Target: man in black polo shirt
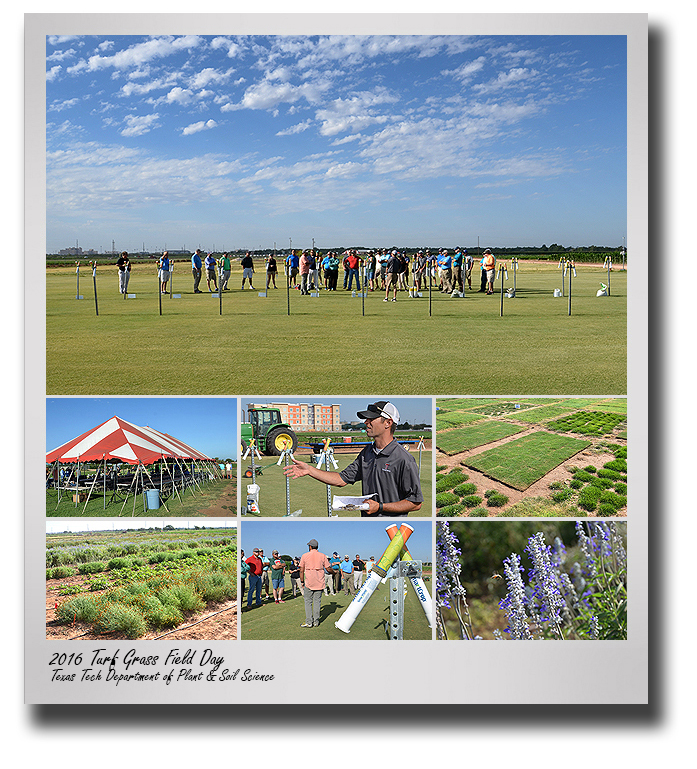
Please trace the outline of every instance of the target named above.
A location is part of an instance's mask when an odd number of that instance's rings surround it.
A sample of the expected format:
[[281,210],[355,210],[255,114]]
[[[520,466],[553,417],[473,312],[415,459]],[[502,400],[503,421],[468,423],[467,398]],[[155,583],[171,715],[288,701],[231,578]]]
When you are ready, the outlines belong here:
[[413,457],[394,438],[394,431],[399,419],[399,412],[390,401],[380,401],[368,406],[367,410],[357,413],[358,417],[366,421],[366,434],[374,440],[373,444],[364,448],[354,462],[341,472],[325,471],[294,459],[292,464],[284,470],[285,475],[294,478],[309,476],[326,484],[340,487],[362,481],[362,495],[376,495],[367,501],[368,509],[361,511],[361,516],[405,516],[420,509],[423,501],[417,465]]

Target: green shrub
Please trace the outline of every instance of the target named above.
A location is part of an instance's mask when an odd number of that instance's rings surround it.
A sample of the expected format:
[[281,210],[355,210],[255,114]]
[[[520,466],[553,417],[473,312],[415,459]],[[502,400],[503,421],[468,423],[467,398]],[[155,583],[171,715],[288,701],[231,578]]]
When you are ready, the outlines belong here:
[[488,507],[503,507],[509,501],[509,497],[497,492],[488,495],[487,502]]
[[120,557],[115,557],[107,562],[107,569],[112,570],[121,569],[126,568],[131,566],[131,560],[126,558]]
[[549,484],[549,488],[552,490],[561,490],[565,488],[565,486],[563,482],[557,481],[555,481]]
[[598,477],[603,478],[607,478],[618,481],[622,479],[622,474],[618,471],[607,468],[602,468],[597,471]]
[[626,497],[618,494],[612,491],[607,490],[602,493],[599,502],[606,503],[612,505],[616,510],[626,506],[627,501]]
[[598,478],[593,478],[590,484],[599,488],[603,489],[607,489],[613,487],[613,481],[610,479],[602,477],[596,477]]
[[47,569],[46,574],[46,579],[58,579],[70,577],[76,574],[76,570],[74,568],[63,566],[59,566],[51,569]]
[[605,502],[601,502],[598,506],[597,514],[602,517],[606,517],[615,515],[617,511],[614,506],[610,504]]
[[596,487],[588,485],[580,491],[578,502],[578,506],[582,509],[591,512],[595,510],[600,500],[601,495],[605,493]]
[[616,459],[608,462],[603,465],[604,468],[624,473],[628,472],[627,471],[627,464],[626,459],[620,458],[616,458]]
[[588,472],[584,470],[578,470],[574,472],[573,477],[575,479],[587,483],[593,480],[593,476]]
[[595,466],[591,465],[587,465],[587,466],[583,468],[584,471],[590,473],[594,473],[598,470]]
[[437,510],[437,517],[455,517],[459,515],[462,510],[462,506],[458,503],[441,508]]
[[81,574],[86,574],[103,572],[105,569],[105,564],[100,561],[95,562],[89,562],[78,565],[78,572]]
[[94,624],[97,631],[102,633],[121,632],[131,639],[141,637],[147,630],[147,624],[144,617],[138,609],[134,606],[117,602],[108,602],[103,605]]
[[622,482],[618,482],[614,484],[614,490],[619,494],[626,496],[628,488],[626,483]]
[[488,517],[488,512],[486,508],[481,507],[477,507],[472,509],[467,513],[468,517]]
[[554,502],[559,503],[563,502],[571,498],[573,494],[572,489],[565,489],[551,494],[551,498]]
[[105,578],[98,578],[89,581],[89,589],[91,592],[104,590],[108,588],[109,584],[108,580]]
[[475,507],[481,504],[483,500],[482,497],[475,495],[469,495],[463,498],[462,498],[461,502],[464,507],[471,508]]
[[59,605],[56,611],[56,615],[59,623],[64,624],[68,624],[75,621],[80,622],[91,622],[96,619],[98,612],[97,604],[93,598],[86,596],[78,596]]
[[476,485],[472,483],[464,483],[457,486],[453,489],[453,493],[454,493],[460,496],[465,496],[473,494],[476,492]]
[[452,493],[446,492],[441,493],[436,493],[436,507],[441,508],[446,506],[455,504],[459,501],[459,497]]
[[572,489],[576,489],[577,490],[583,487],[584,483],[580,480],[576,478],[574,478],[570,481],[569,485]]
[[441,472],[446,469],[446,466],[444,465],[438,465],[437,464],[436,469],[437,472]]

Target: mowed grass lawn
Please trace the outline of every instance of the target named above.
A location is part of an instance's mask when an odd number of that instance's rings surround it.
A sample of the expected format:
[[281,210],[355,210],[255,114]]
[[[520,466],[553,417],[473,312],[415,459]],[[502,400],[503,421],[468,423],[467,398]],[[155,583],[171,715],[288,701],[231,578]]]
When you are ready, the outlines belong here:
[[205,510],[218,502],[228,510],[227,515],[236,516],[235,480],[216,480],[207,483],[194,491],[190,488],[166,498],[160,508],[155,510],[145,510],[144,493],[139,493],[134,500],[133,494],[129,494],[128,499],[111,500],[112,491],[107,491],[106,499],[100,488],[96,486],[93,494],[76,505],[72,492],[61,491],[60,503],[57,490],[52,489],[46,491],[46,517],[145,517],[160,516],[177,517],[202,516]]
[[[212,395],[269,392],[366,394],[377,390],[405,394],[470,393],[626,393],[626,272],[613,272],[610,297],[596,298],[596,292],[607,273],[598,265],[579,265],[573,284],[572,315],[568,316],[567,298],[553,298],[553,289],[561,287],[561,272],[553,265],[523,264],[517,276],[517,297],[504,301],[504,317],[500,317],[500,298],[474,292],[459,300],[433,291],[430,317],[428,296],[413,300],[400,291],[397,303],[383,303],[381,293],[368,293],[363,317],[360,299],[346,291],[322,292],[317,299],[291,291],[291,313],[289,317],[285,287],[270,291],[265,299],[249,289],[242,292],[239,265],[233,273],[220,316],[218,300],[206,293],[194,296],[189,263],[176,263],[173,291],[183,294],[179,300],[163,297],[160,317],[155,264],[134,264],[129,289],[137,298],[125,300],[119,292],[116,267],[99,267],[97,276],[99,315],[95,314],[91,270],[82,270],[80,291],[85,298],[77,301],[74,266],[46,269],[46,388],[49,395],[201,394]],[[259,275],[254,288],[263,289],[263,275]]]
[[508,422],[496,420],[488,420],[482,423],[477,423],[460,428],[438,432],[436,437],[438,450],[450,455],[462,452],[521,432],[527,429]]
[[[263,456],[257,463],[263,467],[262,475],[257,477],[257,483],[260,487],[259,502],[261,517],[278,517],[287,515],[286,494],[286,479],[283,473],[283,465],[276,465],[273,457]],[[308,477],[290,480],[288,485],[290,497],[290,514],[302,508],[302,517],[327,517],[327,485]],[[432,461],[432,452],[423,450],[421,454],[421,486],[424,499],[421,510],[411,514],[414,517],[431,517]],[[331,487],[332,495],[345,496],[359,496],[361,492],[361,483],[340,487]],[[357,453],[334,453],[338,468],[330,466],[330,470],[342,471],[356,458]],[[247,486],[252,480],[243,476],[250,464],[248,459],[240,464],[243,475],[239,492],[242,506],[246,506]],[[334,512],[339,518],[360,517],[360,510]],[[315,465],[311,455],[298,453],[295,459]],[[416,462],[418,468],[419,456],[418,451],[410,451]],[[324,463],[321,469],[325,469]]]
[[[311,629],[300,627],[305,621],[304,599],[300,594],[293,599],[289,578],[285,577],[284,604],[275,604],[273,600],[267,601],[262,594],[262,606],[247,609],[247,592],[242,603],[241,626],[241,640],[388,640],[387,624],[390,618],[389,607],[389,581],[380,584],[356,619],[348,635],[334,626],[350,603],[353,596],[340,593],[333,595],[322,596],[319,626]],[[431,640],[431,630],[410,583],[405,597],[404,640]],[[429,572],[424,569],[425,586],[432,593],[432,583]]]
[[541,431],[514,440],[499,447],[480,453],[466,460],[466,465],[516,489],[523,491],[554,468],[590,445],[590,441],[581,440]]

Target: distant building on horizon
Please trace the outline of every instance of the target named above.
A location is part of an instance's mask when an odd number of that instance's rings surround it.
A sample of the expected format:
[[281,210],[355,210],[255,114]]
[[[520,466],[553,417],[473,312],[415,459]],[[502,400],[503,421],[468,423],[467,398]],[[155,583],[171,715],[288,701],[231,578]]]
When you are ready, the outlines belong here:
[[96,255],[100,252],[92,249],[84,250],[80,247],[71,247],[58,251],[58,256],[86,256]]
[[281,420],[298,432],[322,431],[327,432],[341,432],[340,405],[336,404],[329,405],[317,403],[276,403],[247,403],[248,408],[262,407],[279,409]]

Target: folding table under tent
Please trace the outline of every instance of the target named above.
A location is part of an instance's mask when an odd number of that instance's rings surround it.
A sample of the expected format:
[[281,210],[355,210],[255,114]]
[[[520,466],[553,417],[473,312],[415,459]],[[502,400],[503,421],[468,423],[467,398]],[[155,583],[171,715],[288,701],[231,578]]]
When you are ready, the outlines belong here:
[[[101,476],[105,508],[107,487],[113,492],[111,500],[118,499],[121,492],[126,491],[122,511],[129,494],[134,491],[134,515],[135,511],[135,498],[139,490],[159,488],[146,467],[159,462],[160,473],[159,484],[160,493],[170,485],[179,497],[178,485],[195,487],[208,478],[216,477],[219,473],[218,467],[211,458],[173,437],[150,427],[139,427],[115,416],[105,422],[46,454],[46,464],[53,466],[47,481],[47,487],[52,478],[58,489],[58,498],[60,503],[61,481],[60,465],[69,465],[77,467],[75,476],[72,468],[63,488],[76,493],[76,507],[80,491],[88,491],[83,512]],[[116,469],[107,474],[107,461],[135,466],[135,473],[120,477]],[[80,464],[103,462],[103,468],[90,477],[80,475]],[[163,469],[168,476],[163,478]]]

